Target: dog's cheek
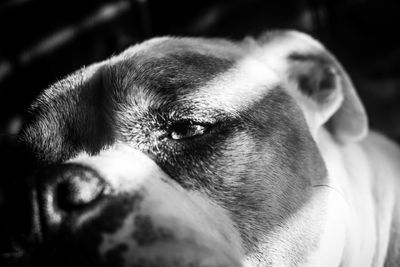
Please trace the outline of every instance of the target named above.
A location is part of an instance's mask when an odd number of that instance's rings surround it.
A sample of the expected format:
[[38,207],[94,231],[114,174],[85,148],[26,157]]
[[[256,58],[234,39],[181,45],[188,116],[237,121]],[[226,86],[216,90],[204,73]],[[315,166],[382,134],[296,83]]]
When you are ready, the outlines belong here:
[[[276,242],[270,238],[285,225],[287,221],[306,205],[313,196],[311,190],[314,180],[326,179],[326,169],[317,148],[308,131],[304,119],[295,104],[288,102],[283,105],[274,106],[272,102],[267,104],[275,110],[263,115],[257,119],[257,124],[239,128],[237,132],[225,141],[225,145],[222,153],[213,164],[214,179],[210,178],[213,182],[209,188],[210,196],[217,199],[230,212],[241,235],[247,255],[261,253],[262,245],[268,242]],[[293,246],[293,253],[300,255],[303,249],[293,243],[285,248],[289,251]],[[280,114],[277,118],[269,115],[273,112]],[[300,236],[299,240],[307,238],[305,234]],[[309,249],[305,244],[304,250]],[[299,234],[292,232],[292,236]],[[316,242],[311,240],[311,244]]]
[[280,213],[281,199],[280,195],[285,190],[286,184],[278,174],[282,174],[281,170],[277,170],[270,166],[277,163],[277,159],[265,147],[262,151],[257,148],[257,142],[251,139],[248,134],[241,133],[236,135],[231,144],[224,152],[224,157],[219,158],[214,165],[220,167],[215,169],[215,177],[209,178],[212,182],[208,188],[208,191],[211,197],[216,198],[219,203],[232,214],[232,218],[240,231],[244,246],[247,253],[251,253],[261,241],[260,239],[273,227],[277,220],[276,216]]

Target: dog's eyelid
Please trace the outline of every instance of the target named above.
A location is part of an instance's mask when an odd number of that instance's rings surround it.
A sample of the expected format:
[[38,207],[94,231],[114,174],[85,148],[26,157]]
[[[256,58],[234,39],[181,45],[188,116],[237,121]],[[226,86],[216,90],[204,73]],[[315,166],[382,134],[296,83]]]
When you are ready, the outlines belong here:
[[170,134],[170,138],[174,140],[178,140],[192,138],[194,137],[203,135],[208,129],[208,127],[197,124],[189,124],[180,128],[176,128],[171,131]]
[[210,120],[194,119],[185,118],[180,120],[171,122],[167,130],[167,134],[162,137],[167,137],[173,140],[177,141],[190,139],[202,136],[206,134],[220,123],[214,120],[211,122]]
[[185,117],[183,118],[170,120],[169,123],[169,124],[173,126],[182,125],[199,125],[204,126],[206,127],[214,124],[217,123],[217,120],[211,118],[197,117]]
[[192,114],[188,115],[178,114],[176,113],[171,115],[167,118],[169,126],[170,125],[174,125],[183,124],[192,125],[196,124],[206,126],[214,124],[221,120],[220,119],[220,118],[212,116],[203,114]]
[[186,121],[191,121],[199,123],[212,124],[222,121],[226,119],[231,119],[237,117],[236,113],[226,111],[220,107],[213,107],[202,103],[203,104],[191,105],[178,105],[171,107],[171,106],[165,109],[159,110],[159,114],[163,114],[162,117],[168,120],[173,122]]
[[187,110],[168,112],[167,116],[166,116],[168,120],[173,122],[186,121],[190,121],[201,124],[213,124],[224,121],[234,119],[238,117],[238,113],[228,112],[224,110],[211,109],[213,108],[207,109],[197,110],[195,108]]

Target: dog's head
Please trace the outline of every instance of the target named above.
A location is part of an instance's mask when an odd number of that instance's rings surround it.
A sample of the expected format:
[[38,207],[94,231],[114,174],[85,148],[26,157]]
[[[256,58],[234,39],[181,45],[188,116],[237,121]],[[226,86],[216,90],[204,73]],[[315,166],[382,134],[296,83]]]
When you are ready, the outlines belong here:
[[3,149],[2,162],[8,176],[2,178],[2,236],[5,241],[2,257],[17,266],[51,265],[56,266],[239,266],[243,263],[271,265],[294,265],[307,262],[318,249],[327,219],[327,193],[316,186],[327,184],[328,175],[316,141],[320,131],[327,132],[339,143],[361,138],[366,132],[365,114],[348,77],[340,65],[318,42],[303,34],[292,32],[272,32],[259,39],[235,43],[218,39],[182,38],[157,38],[132,47],[115,57],[80,70],[46,90],[31,107],[31,118],[9,150]]

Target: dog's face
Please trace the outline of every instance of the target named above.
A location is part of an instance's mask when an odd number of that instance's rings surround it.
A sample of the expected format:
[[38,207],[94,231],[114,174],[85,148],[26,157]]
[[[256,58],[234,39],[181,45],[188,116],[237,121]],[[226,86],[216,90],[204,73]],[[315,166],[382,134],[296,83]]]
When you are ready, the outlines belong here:
[[344,114],[352,112],[363,119],[363,111],[341,68],[331,56],[313,40],[298,33],[276,32],[265,36],[261,41],[235,44],[225,40],[158,38],[133,47],[115,57],[81,70],[52,86],[31,107],[31,118],[4,159],[10,174],[2,187],[3,209],[7,216],[3,236],[10,242],[9,262],[30,266],[42,265],[71,266],[239,266],[243,263],[264,266],[306,264],[318,248],[328,214],[325,193],[317,187],[327,183],[328,175],[315,140],[318,130],[328,124],[331,135],[341,141],[362,135],[365,130],[365,120],[355,126]]

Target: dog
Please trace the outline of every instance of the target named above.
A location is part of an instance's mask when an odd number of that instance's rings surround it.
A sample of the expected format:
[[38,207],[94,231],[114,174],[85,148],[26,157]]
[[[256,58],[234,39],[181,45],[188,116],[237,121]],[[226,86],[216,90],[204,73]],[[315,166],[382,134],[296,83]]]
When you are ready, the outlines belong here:
[[1,180],[1,212],[2,260],[5,266],[164,266],[252,267],[270,266],[400,266],[399,147],[381,134],[369,131],[366,113],[347,73],[334,56],[319,42],[307,34],[288,30],[277,30],[238,42],[220,39],[160,37],[132,46],[120,54],[82,69],[51,86],[31,106],[28,119],[21,132],[2,149],[3,176]]

